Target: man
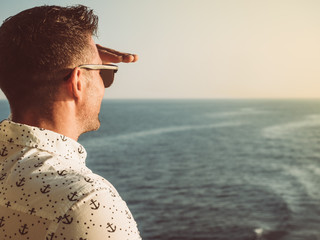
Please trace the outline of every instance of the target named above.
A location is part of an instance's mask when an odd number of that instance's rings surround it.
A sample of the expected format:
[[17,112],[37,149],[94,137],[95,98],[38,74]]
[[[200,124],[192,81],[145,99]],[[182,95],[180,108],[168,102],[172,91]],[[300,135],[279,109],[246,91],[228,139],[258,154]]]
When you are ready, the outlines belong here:
[[128,208],[115,189],[108,181],[90,171],[85,165],[86,151],[76,140],[82,133],[98,129],[101,124],[98,117],[105,88],[110,85],[117,67],[109,65],[100,65],[112,62],[136,62],[137,56],[133,54],[127,54],[108,49],[94,43],[92,36],[96,33],[98,18],[87,7],[79,5],[72,7],[42,6],[26,10],[6,20],[0,28],[0,86],[10,104],[12,119],[2,121],[0,125],[0,240],[15,239],[45,240],[64,239],[72,240],[141,239],[135,222]]

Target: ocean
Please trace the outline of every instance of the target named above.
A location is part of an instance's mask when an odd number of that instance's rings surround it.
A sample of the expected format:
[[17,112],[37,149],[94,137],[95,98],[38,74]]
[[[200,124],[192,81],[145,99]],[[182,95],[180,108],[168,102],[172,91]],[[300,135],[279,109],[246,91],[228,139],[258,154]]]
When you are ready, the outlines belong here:
[[[320,100],[103,100],[100,116],[102,125],[99,131],[83,134],[78,141],[84,145],[88,153],[87,165],[96,173],[108,179],[116,188],[129,207],[138,225],[143,240],[206,239],[229,240],[315,240],[320,238]],[[0,104],[0,116],[5,119],[9,113],[8,104],[3,100]]]

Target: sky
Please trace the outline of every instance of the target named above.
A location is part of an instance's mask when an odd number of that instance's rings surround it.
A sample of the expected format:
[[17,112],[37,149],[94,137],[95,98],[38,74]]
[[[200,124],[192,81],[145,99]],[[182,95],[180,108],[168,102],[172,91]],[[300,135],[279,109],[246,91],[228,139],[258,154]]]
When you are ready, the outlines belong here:
[[1,21],[25,9],[41,5],[66,5],[82,4],[92,8],[99,17],[99,36],[94,40],[99,44],[125,52],[138,53],[139,61],[132,64],[121,63],[114,84],[104,93],[107,99],[147,99],[151,98],[164,99],[233,98],[237,99],[276,98],[320,98],[320,1],[316,0],[177,0],[87,0],[80,1],[65,0],[11,0],[1,2],[0,15]]

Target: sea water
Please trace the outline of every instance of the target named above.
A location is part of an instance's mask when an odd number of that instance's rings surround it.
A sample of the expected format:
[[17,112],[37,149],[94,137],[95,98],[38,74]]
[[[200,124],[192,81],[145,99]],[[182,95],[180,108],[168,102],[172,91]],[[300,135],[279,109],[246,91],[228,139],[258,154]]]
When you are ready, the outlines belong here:
[[[94,172],[103,176],[113,184],[127,203],[138,224],[143,239],[148,240],[192,239],[247,240],[303,240],[320,239],[320,100],[105,100],[102,105],[100,116],[102,125],[99,131],[83,134],[78,141],[84,145],[88,153],[87,164]],[[7,102],[0,102],[0,114],[3,119],[9,114]]]

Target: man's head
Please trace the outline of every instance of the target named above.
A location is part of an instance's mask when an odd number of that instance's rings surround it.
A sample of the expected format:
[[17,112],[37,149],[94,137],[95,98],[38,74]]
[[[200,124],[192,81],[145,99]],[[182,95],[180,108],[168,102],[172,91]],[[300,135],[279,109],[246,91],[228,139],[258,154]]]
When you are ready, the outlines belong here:
[[[24,119],[31,113],[35,113],[45,119],[52,119],[56,109],[52,109],[59,103],[64,102],[63,108],[59,105],[58,116],[63,120],[61,112],[65,115],[69,115],[80,133],[97,129],[101,125],[98,116],[104,91],[104,86],[98,70],[80,69],[76,67],[83,64],[101,64],[101,60],[92,36],[96,34],[98,22],[98,18],[91,10],[84,6],[79,5],[71,7],[45,6],[32,8],[6,19],[0,28],[0,87],[8,99],[14,120]],[[70,102],[74,103],[70,109]],[[64,79],[69,75],[69,80]],[[27,123],[27,120],[19,120]]]
[[98,18],[87,7],[79,5],[71,7],[47,6],[41,6],[26,10],[5,20],[0,29],[0,86],[8,99],[12,110],[18,109],[23,104],[25,108],[29,105],[35,106],[40,103],[49,106],[51,101],[55,99],[57,91],[62,83],[63,75],[69,70],[80,64],[88,63],[93,46],[88,46],[91,36],[96,33],[98,21]]

